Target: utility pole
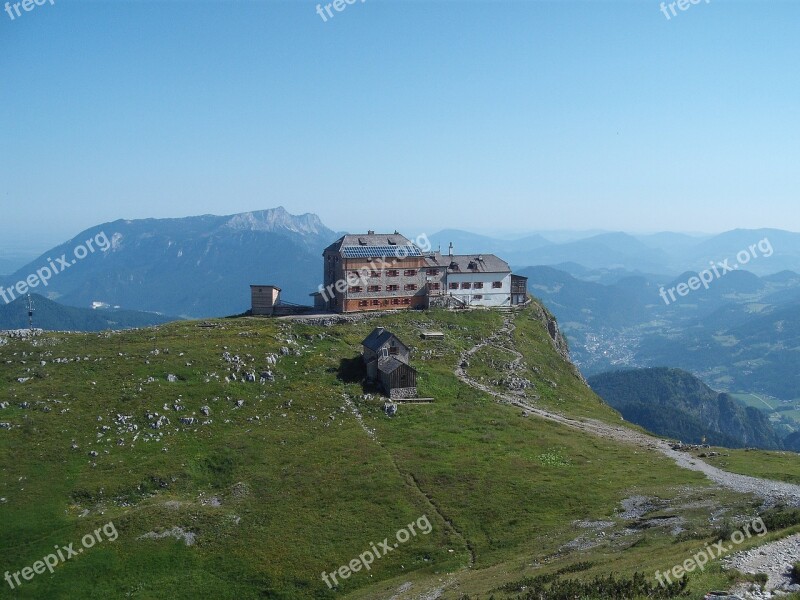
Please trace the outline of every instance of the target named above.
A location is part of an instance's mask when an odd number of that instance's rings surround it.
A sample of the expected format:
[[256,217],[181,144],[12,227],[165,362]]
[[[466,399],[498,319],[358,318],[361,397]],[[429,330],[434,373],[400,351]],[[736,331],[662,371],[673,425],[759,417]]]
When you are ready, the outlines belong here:
[[29,329],[33,332],[33,314],[34,312],[33,303],[30,293],[27,296],[28,311],[29,325]]

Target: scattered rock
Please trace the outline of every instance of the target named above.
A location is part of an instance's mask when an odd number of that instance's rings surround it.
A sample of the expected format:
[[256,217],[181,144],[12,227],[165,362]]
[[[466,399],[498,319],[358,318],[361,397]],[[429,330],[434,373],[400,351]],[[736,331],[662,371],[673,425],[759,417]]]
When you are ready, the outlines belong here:
[[236,499],[241,499],[249,495],[250,491],[248,484],[242,482],[238,482],[232,486],[231,491],[232,496]]
[[164,426],[169,424],[171,422],[164,416],[160,416],[156,421],[151,423],[151,428],[156,429],[160,429]]
[[161,539],[169,537],[172,537],[179,540],[183,540],[186,546],[194,545],[196,537],[195,534],[186,531],[182,528],[177,526],[159,533],[153,532],[149,532],[138,537],[137,539]]
[[792,592],[800,589],[792,577],[792,565],[797,562],[800,555],[800,534],[796,534],[765,545],[731,555],[723,559],[724,568],[737,570],[743,573],[765,573],[768,577],[763,595],[756,595],[755,590],[734,590],[734,593],[742,594],[746,598],[756,598],[769,597],[777,592]]

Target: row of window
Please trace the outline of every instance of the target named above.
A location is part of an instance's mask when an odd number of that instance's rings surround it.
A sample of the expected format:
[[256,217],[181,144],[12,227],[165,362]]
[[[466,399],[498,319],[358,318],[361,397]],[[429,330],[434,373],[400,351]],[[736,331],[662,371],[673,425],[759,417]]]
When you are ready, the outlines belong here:
[[[387,277],[397,277],[400,275],[400,271],[396,269],[390,269],[385,271]],[[417,275],[418,271],[414,269],[403,270],[403,276],[408,277],[412,277]],[[431,276],[437,276],[440,272],[436,269],[426,269],[426,275]],[[382,273],[381,271],[374,271],[374,270],[369,273],[369,277],[381,277]],[[358,275],[358,272],[354,272],[354,275]]]
[[[463,282],[459,284],[458,282],[451,282],[448,288],[452,290],[463,289],[483,289],[484,286],[482,282]],[[382,292],[382,286],[378,285],[370,285],[366,287],[368,292]],[[417,284],[404,284],[404,291],[414,291],[418,289]],[[391,292],[399,291],[399,285],[394,284],[386,285],[386,291]],[[352,293],[359,293],[364,291],[363,286],[352,286],[348,289]],[[430,290],[439,290],[441,285],[437,282],[428,283]],[[502,287],[502,282],[493,282],[491,287],[496,289]]]
[[[484,285],[483,282],[460,282],[460,289],[483,289]],[[459,289],[459,282],[449,282],[449,289]],[[497,289],[502,288],[502,282],[496,281],[492,283],[492,288]]]
[[358,306],[361,307],[371,306],[390,305],[409,305],[411,302],[410,298],[393,298],[391,299],[385,299],[381,300],[377,299],[367,300],[358,300]]
[[[385,305],[410,305],[411,299],[407,297],[404,298],[379,299],[365,300],[358,300],[358,306],[360,307]],[[482,300],[484,296],[476,294],[472,296],[472,300]]]
[[[382,287],[377,285],[370,285],[367,289],[368,292],[382,292]],[[348,290],[352,293],[359,293],[364,291],[363,286],[351,286]],[[405,291],[414,291],[418,289],[418,286],[415,284],[407,284],[403,287]],[[399,291],[399,285],[386,285],[386,291],[391,292]],[[439,289],[437,287],[432,289]]]

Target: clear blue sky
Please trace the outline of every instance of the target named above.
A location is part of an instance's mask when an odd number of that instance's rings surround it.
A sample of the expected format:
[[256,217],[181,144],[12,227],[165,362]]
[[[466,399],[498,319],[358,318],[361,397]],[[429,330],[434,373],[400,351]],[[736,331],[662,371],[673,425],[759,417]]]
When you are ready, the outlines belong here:
[[656,0],[475,2],[360,0],[324,23],[315,12],[316,2],[192,2],[54,0],[12,19],[0,11],[0,251],[13,240],[65,240],[87,226],[114,219],[234,213],[283,205],[293,213],[315,212],[333,229],[394,229],[432,232],[449,226],[477,231],[563,229],[720,231],[736,227],[777,227],[800,231],[800,34],[800,2],[704,0],[667,21]]

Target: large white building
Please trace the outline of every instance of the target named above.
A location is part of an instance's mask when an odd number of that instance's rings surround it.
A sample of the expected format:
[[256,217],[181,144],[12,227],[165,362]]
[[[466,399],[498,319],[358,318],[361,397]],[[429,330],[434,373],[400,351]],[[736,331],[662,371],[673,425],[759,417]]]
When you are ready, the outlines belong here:
[[[524,303],[527,299],[524,287],[522,294],[512,294],[512,273],[508,264],[493,254],[447,255],[436,253],[428,258],[429,264],[444,268],[441,289],[441,295],[451,298],[463,306],[507,307]],[[518,283],[525,285],[524,278],[520,276]]]

